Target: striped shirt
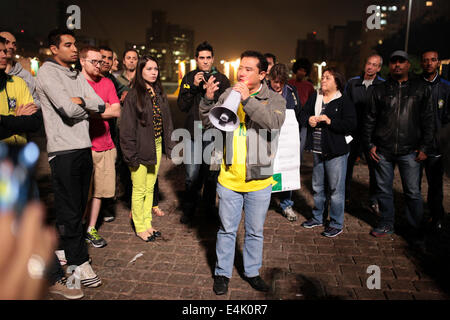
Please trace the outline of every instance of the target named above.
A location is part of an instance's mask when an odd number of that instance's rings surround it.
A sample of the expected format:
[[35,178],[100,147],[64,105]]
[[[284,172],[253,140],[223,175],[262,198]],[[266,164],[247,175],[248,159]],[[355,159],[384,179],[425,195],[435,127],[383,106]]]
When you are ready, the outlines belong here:
[[[321,142],[322,128],[316,125],[313,132],[313,152],[321,154],[322,153]],[[322,106],[322,107],[320,115],[324,114],[327,104],[326,105],[323,101]]]

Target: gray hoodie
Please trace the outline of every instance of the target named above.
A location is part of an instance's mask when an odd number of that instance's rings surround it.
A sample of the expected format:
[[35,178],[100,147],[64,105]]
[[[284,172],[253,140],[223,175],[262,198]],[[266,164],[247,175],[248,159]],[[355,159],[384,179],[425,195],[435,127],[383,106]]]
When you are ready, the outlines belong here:
[[19,62],[15,62],[13,65],[12,69],[10,70],[8,74],[13,76],[17,76],[23,79],[26,83],[30,92],[32,95],[34,102],[36,106],[41,107],[40,103],[39,98],[36,91],[36,83],[34,77],[26,70],[25,70]]
[[[89,134],[88,110],[101,113],[104,112],[105,106],[103,100],[98,96],[82,74],[76,70],[67,68],[62,66],[53,60],[46,61],[37,73],[37,92],[41,103],[45,129],[47,138],[47,150],[50,157],[76,150],[91,147],[91,140]],[[71,97],[80,97],[84,102],[84,106],[77,105],[71,101]]]

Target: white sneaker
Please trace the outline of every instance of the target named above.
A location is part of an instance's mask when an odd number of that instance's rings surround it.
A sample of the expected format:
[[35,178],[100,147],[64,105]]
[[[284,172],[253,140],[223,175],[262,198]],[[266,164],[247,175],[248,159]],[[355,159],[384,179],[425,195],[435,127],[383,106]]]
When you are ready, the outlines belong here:
[[65,255],[65,251],[63,250],[56,250],[55,253],[62,267],[63,266],[67,264],[67,261]]
[[91,266],[89,262],[90,261],[88,261],[77,267],[81,268],[80,269],[80,275],[81,285],[82,283],[85,287],[89,287],[91,288],[100,286],[102,283],[98,276],[96,275]]
[[73,288],[69,288],[66,284],[66,280],[68,280],[64,277],[59,280],[53,285],[49,287],[49,292],[53,294],[58,294],[63,296],[68,299],[80,299],[84,297],[84,295],[81,289]]
[[297,217],[295,213],[292,208],[292,207],[288,206],[284,211],[283,209],[283,214],[288,220],[292,222],[297,220]]

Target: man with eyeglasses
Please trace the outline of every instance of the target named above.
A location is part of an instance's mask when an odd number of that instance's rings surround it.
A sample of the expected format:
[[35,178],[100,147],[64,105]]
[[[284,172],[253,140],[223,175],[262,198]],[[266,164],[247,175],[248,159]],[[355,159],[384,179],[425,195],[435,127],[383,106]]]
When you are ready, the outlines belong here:
[[82,68],[82,73],[99,97],[101,97],[105,104],[105,112],[101,115],[101,119],[97,118],[91,118],[90,123],[89,130],[92,143],[92,154],[94,173],[92,183],[92,199],[88,207],[89,220],[86,235],[86,240],[94,246],[98,248],[106,246],[107,242],[100,236],[95,228],[100,210],[102,199],[112,199],[115,195],[115,188],[116,176],[115,163],[117,155],[115,145],[111,137],[108,119],[120,117],[120,102],[117,96],[113,82],[102,75],[101,68],[103,64],[102,55],[99,49],[94,47],[88,46],[80,50],[80,61]]

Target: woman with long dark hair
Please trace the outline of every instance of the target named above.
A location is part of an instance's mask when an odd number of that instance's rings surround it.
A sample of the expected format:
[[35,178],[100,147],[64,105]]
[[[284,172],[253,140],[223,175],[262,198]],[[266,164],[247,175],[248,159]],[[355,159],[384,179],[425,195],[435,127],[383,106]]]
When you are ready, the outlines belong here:
[[313,151],[313,172],[312,183],[314,199],[313,217],[301,225],[306,228],[314,228],[323,224],[323,214],[327,206],[328,198],[330,202],[330,221],[322,235],[328,237],[335,237],[343,231],[345,199],[345,182],[350,139],[349,135],[356,126],[356,116],[354,105],[344,93],[345,78],[333,68],[328,68],[323,72],[320,91],[311,95],[301,112],[301,123],[309,129],[307,133],[306,150]]
[[162,234],[152,227],[152,207],[154,187],[160,165],[163,146],[166,156],[170,156],[173,144],[170,138],[173,130],[172,120],[167,97],[164,93],[160,78],[159,66],[156,59],[150,56],[143,56],[138,63],[133,88],[128,94],[125,100],[121,118],[120,142],[124,159],[131,171],[132,189],[132,217],[136,233],[139,238],[146,242],[153,241]]

